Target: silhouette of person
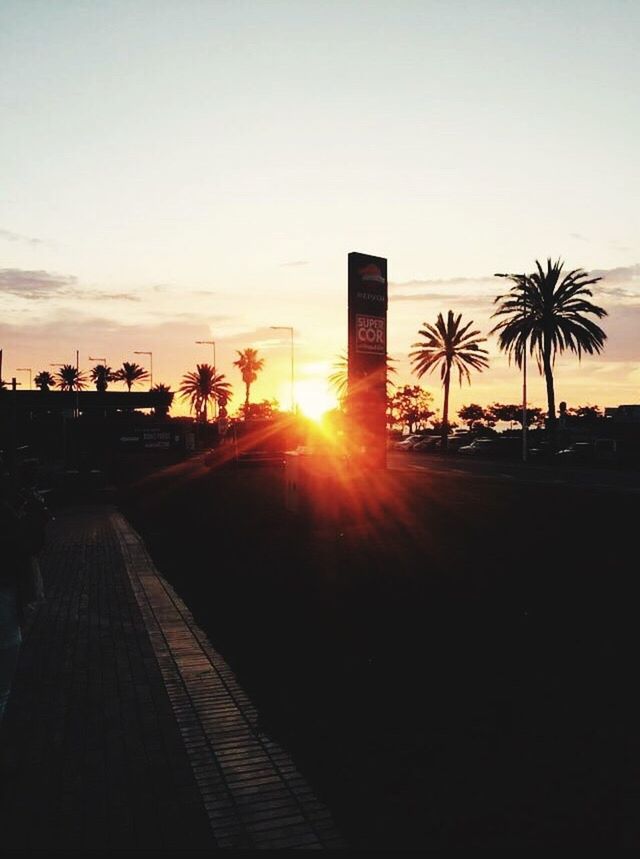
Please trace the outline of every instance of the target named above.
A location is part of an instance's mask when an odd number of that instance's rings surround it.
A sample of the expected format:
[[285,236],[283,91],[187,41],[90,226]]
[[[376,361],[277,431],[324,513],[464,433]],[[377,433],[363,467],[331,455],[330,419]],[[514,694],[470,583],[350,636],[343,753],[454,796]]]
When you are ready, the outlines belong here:
[[37,557],[44,542],[44,527],[46,519],[46,510],[32,490],[21,486],[7,473],[0,462],[0,556],[2,563],[0,570],[0,725],[4,716],[18,660],[22,637],[22,628],[30,612],[43,598],[42,582]]

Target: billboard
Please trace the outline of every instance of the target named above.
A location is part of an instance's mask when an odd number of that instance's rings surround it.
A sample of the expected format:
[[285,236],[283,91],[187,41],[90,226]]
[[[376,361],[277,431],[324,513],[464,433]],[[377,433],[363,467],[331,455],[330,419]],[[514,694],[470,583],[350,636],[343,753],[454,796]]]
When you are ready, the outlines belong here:
[[372,463],[384,467],[386,463],[386,375],[387,353],[387,315],[388,295],[386,258],[353,252],[348,254],[348,388],[347,405],[352,433],[358,449]]

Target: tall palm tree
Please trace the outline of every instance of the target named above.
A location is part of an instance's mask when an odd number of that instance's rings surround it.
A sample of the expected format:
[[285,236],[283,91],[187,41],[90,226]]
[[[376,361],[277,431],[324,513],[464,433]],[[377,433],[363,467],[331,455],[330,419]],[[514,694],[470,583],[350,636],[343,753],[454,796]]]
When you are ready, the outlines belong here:
[[86,378],[80,370],[75,365],[67,364],[63,364],[58,371],[57,376],[57,384],[60,389],[64,391],[83,390],[86,386]]
[[509,278],[514,284],[508,293],[497,297],[494,301],[499,305],[493,316],[503,317],[490,332],[499,332],[498,345],[521,368],[527,346],[536,359],[539,371],[545,377],[548,407],[547,418],[551,439],[555,445],[556,425],[555,393],[553,371],[556,354],[569,350],[581,357],[583,352],[590,354],[602,351],[607,334],[593,321],[584,314],[590,314],[600,319],[607,315],[607,311],[586,299],[593,296],[588,287],[600,281],[601,277],[591,277],[583,269],[575,269],[562,276],[563,264],[559,259],[554,262],[547,258],[546,272],[537,259],[535,272],[529,275],[521,274],[501,275]]
[[441,433],[443,450],[447,447],[448,425],[449,393],[452,369],[458,371],[460,385],[465,377],[470,384],[470,369],[481,371],[488,367],[487,350],[478,345],[486,340],[477,330],[469,331],[473,320],[461,328],[461,313],[456,316],[449,309],[446,324],[441,312],[438,316],[435,325],[423,323],[423,328],[417,333],[425,339],[411,345],[413,350],[409,355],[419,379],[427,372],[439,367],[444,390],[444,401]]
[[196,412],[197,417],[207,421],[207,408],[209,403],[217,400],[226,402],[231,394],[231,384],[225,380],[224,374],[216,374],[215,368],[208,363],[196,365],[196,372],[191,372],[184,374],[179,390],[182,399],[189,399],[191,410]]
[[130,393],[132,386],[149,378],[149,372],[143,367],[134,362],[127,362],[125,361],[120,369],[115,372],[113,376],[114,380],[123,381],[126,385]]
[[97,391],[103,392],[107,390],[109,382],[115,380],[115,375],[111,367],[103,364],[93,366],[90,372],[91,381],[93,382]]
[[44,370],[41,371],[35,376],[34,381],[36,387],[42,391],[49,391],[51,387],[55,386],[56,382],[55,377],[49,372]]
[[241,371],[246,391],[245,404],[245,408],[249,407],[250,387],[257,380],[257,375],[263,368],[264,362],[264,358],[258,358],[257,350],[252,348],[247,348],[244,350],[236,350],[239,357],[234,363]]

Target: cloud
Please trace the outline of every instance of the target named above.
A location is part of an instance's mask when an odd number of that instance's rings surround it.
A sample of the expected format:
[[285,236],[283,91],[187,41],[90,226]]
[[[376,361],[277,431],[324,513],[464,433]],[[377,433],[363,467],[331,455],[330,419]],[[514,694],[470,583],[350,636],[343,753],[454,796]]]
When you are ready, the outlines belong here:
[[481,275],[476,277],[460,277],[427,279],[415,279],[403,282],[390,282],[389,286],[391,290],[410,288],[417,289],[436,287],[461,285],[474,283],[478,284],[482,283],[495,282],[495,275]]
[[5,229],[0,229],[0,239],[11,242],[17,242],[27,244],[31,246],[36,246],[44,244],[43,240],[37,238],[25,236]]
[[583,235],[578,233],[570,233],[569,236],[574,239],[580,241],[585,242],[589,242],[589,239]]
[[128,301],[137,302],[141,300],[140,297],[127,293],[111,293],[92,290],[68,289],[60,293],[60,297],[93,301],[91,300],[102,301],[107,300]]
[[285,262],[280,264],[280,267],[293,267],[304,266],[309,264],[309,260],[297,260],[295,261],[291,261]]
[[57,275],[43,270],[33,271],[17,269],[0,269],[0,292],[13,295],[27,299],[35,299],[50,298],[59,294],[63,290],[72,286],[76,283],[76,278],[72,276]]
[[0,269],[0,293],[12,295],[29,300],[46,300],[54,298],[81,300],[93,300],[100,301],[111,300],[140,301],[139,297],[126,293],[115,293],[77,288],[77,277],[60,275],[42,270]]
[[594,288],[594,290],[598,295],[602,295],[616,299],[640,299],[640,292],[638,292],[620,287],[607,287],[599,285]]
[[458,304],[463,304],[466,306],[489,306],[493,304],[496,294],[466,294],[446,293],[411,293],[404,295],[393,295],[390,300],[394,302],[419,301],[436,301],[441,303]]
[[640,262],[633,265],[608,269],[597,269],[590,271],[590,275],[596,277],[601,277],[609,283],[618,283],[632,281],[636,280],[640,281]]
[[[487,305],[492,305],[496,296],[505,292],[504,283],[499,283],[494,276],[481,275],[476,277],[461,277],[415,280],[390,284],[391,302],[417,302],[432,301],[472,307]],[[628,266],[605,269],[595,269],[588,272],[589,276],[602,278],[601,282],[594,286],[594,293],[614,301],[627,302],[634,299],[640,299],[640,292],[635,288],[640,286],[640,263]],[[490,283],[496,286],[496,293],[488,293],[485,286]],[[442,292],[442,286],[451,287],[451,292]],[[478,285],[478,290],[469,290],[470,285]],[[435,287],[438,291],[430,291]],[[458,291],[456,287],[464,287]],[[410,288],[411,292],[403,292]]]

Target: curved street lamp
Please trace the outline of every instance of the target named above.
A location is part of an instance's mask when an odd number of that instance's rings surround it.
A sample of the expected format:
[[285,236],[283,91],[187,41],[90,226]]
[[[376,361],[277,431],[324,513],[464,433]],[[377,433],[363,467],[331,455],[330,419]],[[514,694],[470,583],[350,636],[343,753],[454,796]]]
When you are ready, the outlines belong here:
[[295,396],[294,392],[295,388],[294,379],[294,328],[290,326],[269,326],[273,330],[285,330],[290,332],[291,352],[291,411],[293,415],[295,412]]
[[28,372],[29,374],[29,390],[33,389],[32,388],[32,368],[16,368],[16,372]]
[[[522,401],[522,456],[523,462],[527,462],[528,455],[527,444],[527,343],[526,328],[525,331],[522,366],[523,370]],[[497,273],[493,276],[505,278],[517,279],[522,287],[522,296],[523,316],[525,319],[527,314],[526,297],[526,285],[528,276],[525,274],[519,274],[515,275],[506,273]]]

